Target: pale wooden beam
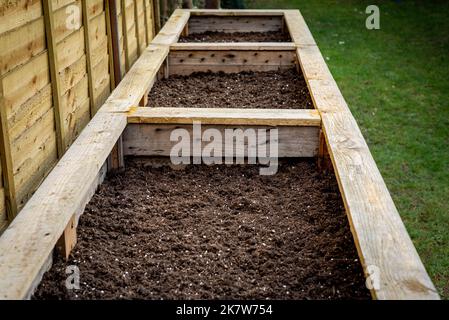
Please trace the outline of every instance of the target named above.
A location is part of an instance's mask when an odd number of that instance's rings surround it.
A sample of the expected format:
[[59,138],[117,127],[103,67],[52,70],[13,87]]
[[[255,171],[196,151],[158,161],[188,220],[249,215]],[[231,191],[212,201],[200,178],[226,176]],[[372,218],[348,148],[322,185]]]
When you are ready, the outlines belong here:
[[287,109],[283,110],[277,109],[249,109],[227,108],[172,108],[168,107],[148,108],[140,108],[134,107],[127,113],[128,117],[128,123],[141,124],[191,124],[198,121],[204,124],[231,125],[278,126],[314,126],[319,127],[321,123],[319,112],[317,110],[299,109]]

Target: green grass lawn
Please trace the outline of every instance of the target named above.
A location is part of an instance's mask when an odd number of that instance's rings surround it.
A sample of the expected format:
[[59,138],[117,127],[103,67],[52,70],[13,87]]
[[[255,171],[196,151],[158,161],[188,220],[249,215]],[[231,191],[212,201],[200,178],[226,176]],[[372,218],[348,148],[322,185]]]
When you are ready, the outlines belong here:
[[[444,1],[399,1],[263,0],[247,0],[247,8],[291,8],[300,9],[322,52],[367,141],[412,239],[430,275],[443,298],[449,299],[449,72],[449,3]],[[365,26],[365,8],[370,4],[377,4],[380,9],[380,30],[367,30]]]

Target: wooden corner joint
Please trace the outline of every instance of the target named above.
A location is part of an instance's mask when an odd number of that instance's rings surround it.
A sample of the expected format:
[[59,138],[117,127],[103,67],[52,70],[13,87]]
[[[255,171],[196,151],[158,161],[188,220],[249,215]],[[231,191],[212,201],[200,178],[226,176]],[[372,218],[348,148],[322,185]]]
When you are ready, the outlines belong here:
[[333,171],[333,167],[328,150],[324,133],[322,129],[320,129],[319,138],[319,148],[317,160],[317,164],[320,171]]
[[57,251],[58,251],[67,261],[69,257],[71,252],[75,246],[77,241],[76,224],[76,217],[77,216],[73,215],[60,238],[57,243],[56,246]]

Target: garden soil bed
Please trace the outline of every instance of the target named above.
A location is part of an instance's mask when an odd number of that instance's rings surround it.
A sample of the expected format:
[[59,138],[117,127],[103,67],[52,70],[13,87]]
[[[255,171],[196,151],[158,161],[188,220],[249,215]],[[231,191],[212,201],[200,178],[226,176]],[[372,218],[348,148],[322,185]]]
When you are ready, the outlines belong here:
[[215,32],[210,31],[202,33],[194,33],[187,36],[181,36],[179,40],[180,43],[197,42],[223,43],[232,42],[291,42],[290,36],[286,33],[273,31],[267,32],[234,32],[230,33],[222,32]]
[[[125,171],[108,177],[88,205],[78,227],[78,243],[67,263],[56,255],[51,270],[47,273],[35,294],[34,299],[115,299],[119,298],[168,299],[370,299],[369,294],[364,285],[364,279],[334,175],[319,173],[313,161],[299,160],[282,161],[277,175],[261,177],[257,166],[210,166],[200,165],[177,168],[134,160],[130,160]],[[69,291],[65,287],[65,268],[70,264],[80,267],[81,289]]]
[[294,68],[289,70],[260,72],[244,72],[231,74],[219,73],[195,73],[189,76],[171,76],[156,82],[149,94],[149,107],[184,107],[207,108],[267,108],[298,109],[313,109],[313,104],[305,80]]

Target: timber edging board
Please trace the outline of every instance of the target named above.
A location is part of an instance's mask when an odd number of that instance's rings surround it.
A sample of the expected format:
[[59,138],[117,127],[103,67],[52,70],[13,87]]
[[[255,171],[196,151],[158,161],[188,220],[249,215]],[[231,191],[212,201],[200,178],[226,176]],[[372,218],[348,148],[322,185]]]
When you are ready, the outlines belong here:
[[57,242],[74,213],[82,212],[89,199],[89,193],[98,182],[98,175],[107,157],[127,125],[128,112],[131,106],[136,106],[152,84],[172,45],[178,40],[191,15],[278,15],[283,16],[295,46],[297,56],[316,108],[320,114],[327,145],[334,167],[358,253],[367,277],[374,266],[380,278],[380,286],[370,290],[375,299],[439,299],[438,295],[415,249],[358,126],[327,67],[316,44],[299,11],[293,10],[219,10],[182,10],[178,9],[144,52],[111,95],[9,227],[0,238],[0,299],[27,299],[31,289]]
[[285,16],[286,22],[293,40],[297,47],[297,56],[316,109],[320,112],[327,146],[334,168],[356,246],[366,276],[371,276],[374,281],[378,276],[379,284],[370,290],[374,299],[439,299],[439,296],[407,232],[384,181],[356,122],[325,62],[300,12],[288,10]]

